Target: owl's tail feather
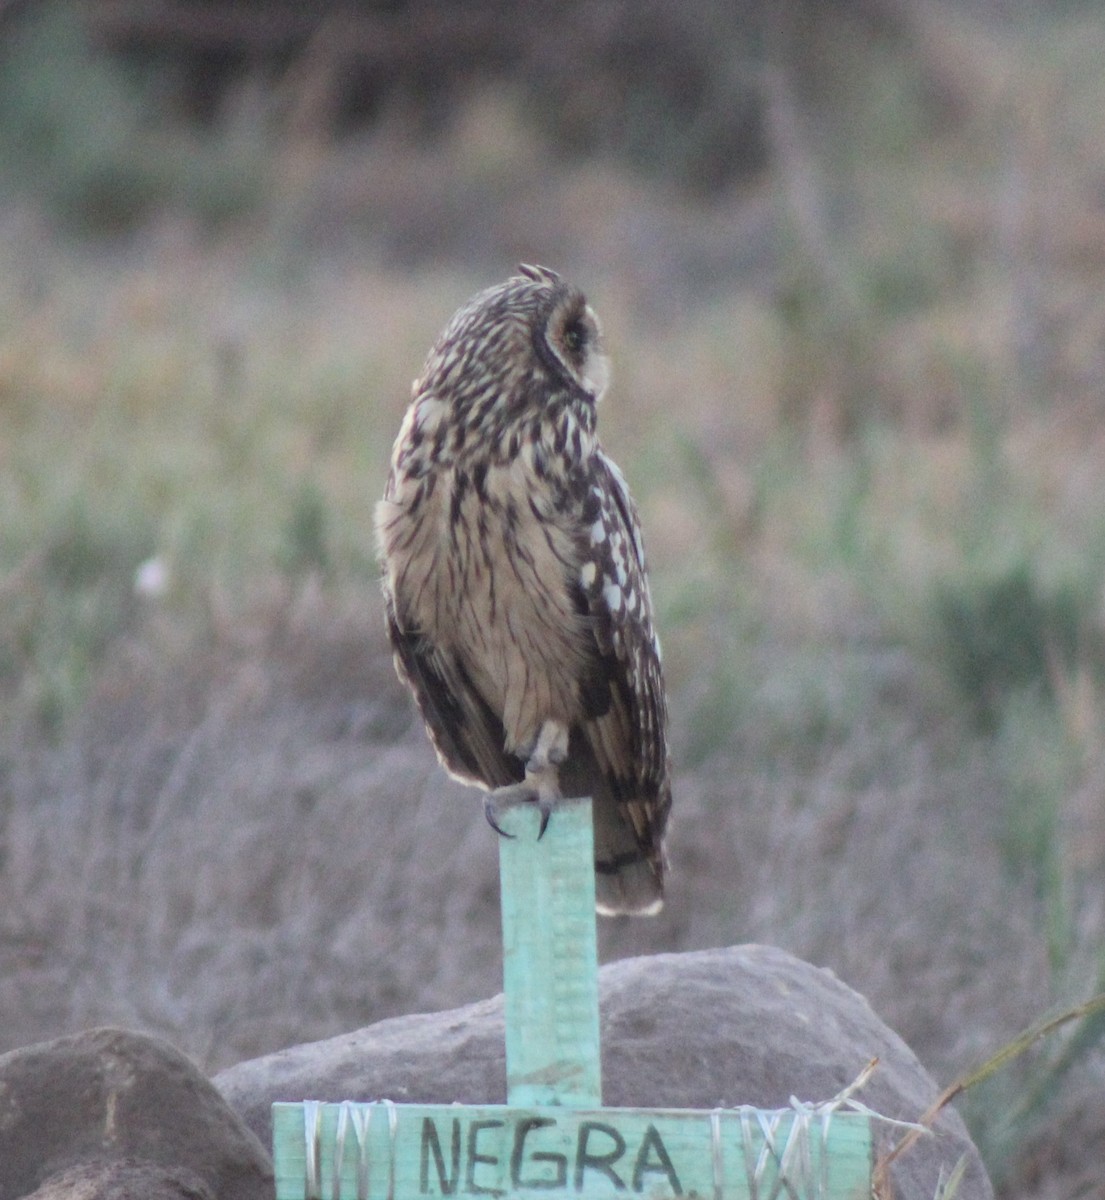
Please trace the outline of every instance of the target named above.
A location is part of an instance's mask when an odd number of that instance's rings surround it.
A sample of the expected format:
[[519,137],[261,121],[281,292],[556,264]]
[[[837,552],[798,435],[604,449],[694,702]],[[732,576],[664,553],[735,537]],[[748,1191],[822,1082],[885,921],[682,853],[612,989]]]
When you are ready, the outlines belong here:
[[658,914],[661,910],[664,902],[662,883],[648,862],[640,859],[633,864],[612,866],[606,861],[596,859],[596,910],[605,916],[627,915],[645,916]]
[[618,805],[600,797],[594,797],[594,822],[596,887],[596,909],[603,915],[652,915],[659,912],[663,904],[663,859],[651,857],[640,845],[636,834]]
[[[602,915],[652,915],[659,912],[663,904],[664,855],[661,841],[663,832],[651,820],[652,806],[633,802],[619,802],[597,762],[588,739],[572,734],[572,751],[558,773],[561,793],[567,796],[590,795],[592,800],[596,881],[596,909]],[[636,815],[641,825],[641,834],[635,828],[631,812]]]

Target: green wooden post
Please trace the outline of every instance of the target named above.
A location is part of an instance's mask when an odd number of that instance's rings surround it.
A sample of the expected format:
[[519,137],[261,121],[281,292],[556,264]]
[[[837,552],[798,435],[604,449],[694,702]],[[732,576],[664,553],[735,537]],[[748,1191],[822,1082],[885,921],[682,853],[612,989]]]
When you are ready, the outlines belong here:
[[601,1077],[592,818],[589,798],[559,801],[539,842],[540,813],[531,805],[515,806],[501,814],[502,829],[513,836],[499,839],[504,971],[505,1032],[508,1104],[521,1106],[570,1105],[594,1108],[601,1106]]

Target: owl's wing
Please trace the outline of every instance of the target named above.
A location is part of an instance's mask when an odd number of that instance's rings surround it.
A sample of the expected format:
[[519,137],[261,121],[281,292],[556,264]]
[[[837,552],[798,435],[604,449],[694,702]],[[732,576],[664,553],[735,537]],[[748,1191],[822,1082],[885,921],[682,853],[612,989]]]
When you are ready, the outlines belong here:
[[403,627],[397,618],[392,595],[385,590],[386,620],[397,671],[410,688],[439,758],[449,772],[465,782],[491,788],[518,782],[525,776],[520,760],[504,752],[505,735],[502,723],[475,687],[462,663],[429,643],[420,631]]
[[[643,858],[655,879],[658,897],[663,870],[662,838],[671,804],[666,705],[658,641],[654,632],[650,596],[638,518],[624,479],[615,464],[600,453],[593,461],[583,501],[580,588],[581,606],[589,618],[597,650],[594,668],[584,685],[586,717],[581,726],[602,782],[618,810],[607,814],[609,851],[615,869],[619,859]],[[600,814],[596,811],[596,839],[600,840]]]

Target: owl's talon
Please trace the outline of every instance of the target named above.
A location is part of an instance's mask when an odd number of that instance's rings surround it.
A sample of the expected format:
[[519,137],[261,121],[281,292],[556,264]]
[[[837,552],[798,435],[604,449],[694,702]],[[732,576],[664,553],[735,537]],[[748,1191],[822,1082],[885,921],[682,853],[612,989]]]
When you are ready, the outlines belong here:
[[498,819],[500,810],[523,804],[537,804],[542,816],[539,838],[543,833],[548,822],[548,814],[537,789],[525,782],[498,788],[486,794],[484,800],[485,817],[489,825],[501,837],[513,838],[517,836],[502,829]]
[[508,832],[502,828],[497,819],[497,810],[491,794],[485,795],[484,805],[485,818],[492,829],[501,837],[514,839],[515,835]]

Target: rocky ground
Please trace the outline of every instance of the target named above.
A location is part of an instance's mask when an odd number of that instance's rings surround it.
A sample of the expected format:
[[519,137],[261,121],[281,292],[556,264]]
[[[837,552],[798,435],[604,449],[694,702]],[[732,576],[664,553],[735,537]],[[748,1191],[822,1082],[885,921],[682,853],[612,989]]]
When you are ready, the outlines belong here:
[[[227,1069],[209,1081],[189,1060],[161,1039],[106,1028],[26,1048],[0,1056],[0,1200],[138,1200],[272,1200],[271,1103],[307,1099],[494,1104],[506,1101],[501,996],[446,1013],[394,1019],[326,1041],[301,1045]],[[747,947],[625,960],[602,969],[600,982],[605,1103],[609,1105],[712,1109],[748,1104],[770,1109],[831,1100],[852,1084],[872,1059],[879,1060],[870,1079],[853,1097],[875,1111],[876,1156],[884,1155],[903,1133],[889,1121],[913,1121],[934,1101],[938,1088],[903,1042],[877,1018],[863,999],[831,975],[771,947]],[[921,1141],[892,1164],[888,1194],[903,1200],[931,1200],[952,1175],[962,1175],[956,1195],[965,1200],[988,1200],[993,1191],[959,1116],[948,1110]]]

